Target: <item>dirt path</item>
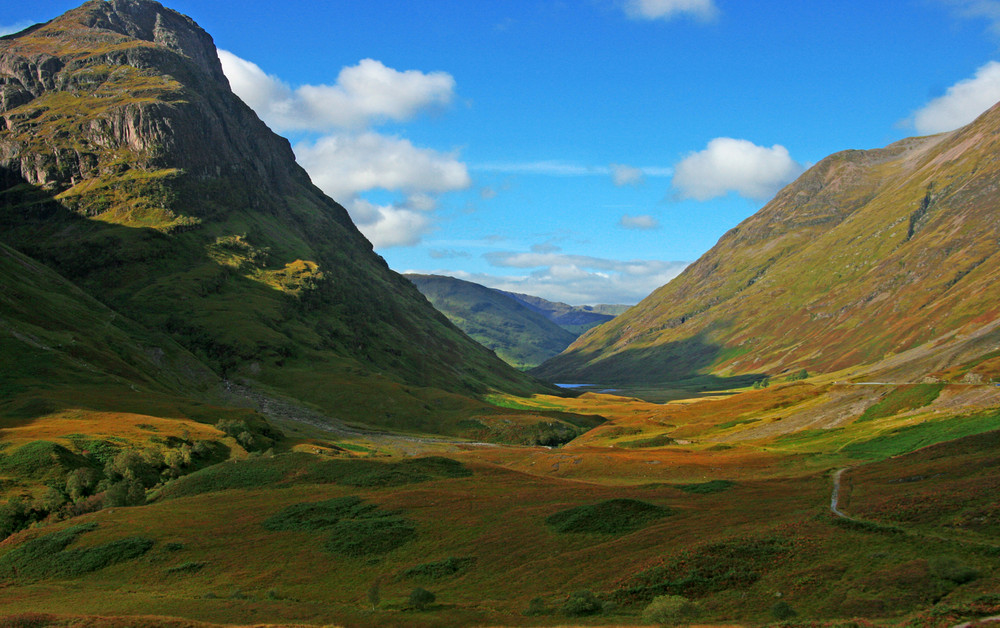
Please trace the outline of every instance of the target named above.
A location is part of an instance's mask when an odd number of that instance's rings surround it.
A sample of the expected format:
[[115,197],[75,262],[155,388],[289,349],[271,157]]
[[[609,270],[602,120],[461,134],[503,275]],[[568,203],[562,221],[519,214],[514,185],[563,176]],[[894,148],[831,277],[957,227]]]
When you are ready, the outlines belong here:
[[840,510],[839,509],[839,500],[842,474],[850,468],[840,468],[833,475],[833,488],[831,497],[830,508],[832,514],[843,519],[852,519]]

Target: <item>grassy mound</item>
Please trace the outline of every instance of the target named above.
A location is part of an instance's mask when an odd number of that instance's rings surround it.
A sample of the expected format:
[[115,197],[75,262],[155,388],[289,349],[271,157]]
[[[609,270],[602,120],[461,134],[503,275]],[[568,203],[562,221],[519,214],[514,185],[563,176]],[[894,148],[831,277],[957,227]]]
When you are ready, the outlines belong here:
[[575,507],[558,512],[548,517],[545,522],[559,533],[625,534],[635,531],[659,519],[673,514],[670,509],[631,499],[612,499],[595,504]]
[[416,531],[412,524],[394,513],[383,511],[375,504],[367,503],[353,495],[320,502],[293,504],[266,520],[263,525],[266,529],[274,531],[329,531],[331,535],[323,546],[324,550],[339,555],[356,557],[381,555],[399,547],[415,537]]
[[295,504],[284,509],[268,519],[262,525],[267,529],[273,531],[284,531],[293,530],[302,531],[323,530],[333,528],[343,519],[363,518],[374,515],[379,506],[363,502],[359,497],[348,496],[320,502]]
[[144,537],[130,537],[82,549],[66,550],[80,535],[98,528],[96,524],[85,524],[70,527],[24,543],[0,558],[0,578],[8,579],[19,578],[33,579],[75,576],[99,570],[112,565],[142,556],[153,546],[154,541]]
[[685,492],[696,494],[711,494],[725,491],[736,485],[735,481],[727,480],[712,480],[706,482],[700,483],[677,485],[677,488]]
[[439,561],[420,564],[405,570],[400,574],[401,578],[423,581],[434,581],[443,580],[458,575],[467,571],[477,562],[475,557],[450,557]]
[[82,456],[75,454],[63,446],[47,441],[34,441],[21,446],[7,455],[0,454],[0,471],[21,477],[41,478],[51,474],[55,470],[62,472],[80,467],[91,466],[91,462]]

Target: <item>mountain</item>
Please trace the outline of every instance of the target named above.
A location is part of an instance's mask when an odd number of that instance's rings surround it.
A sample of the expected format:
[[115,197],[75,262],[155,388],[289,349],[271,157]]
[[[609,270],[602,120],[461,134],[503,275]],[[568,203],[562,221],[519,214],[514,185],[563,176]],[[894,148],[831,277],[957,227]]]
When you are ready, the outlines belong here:
[[501,359],[518,368],[534,367],[564,350],[578,335],[564,329],[534,308],[509,294],[474,283],[446,276],[407,274],[406,276],[436,308],[473,339],[495,352]]
[[761,210],[724,235],[715,246],[676,278],[621,316],[581,337],[568,350],[534,371],[550,381],[598,381],[604,383],[657,383],[702,377],[723,378],[741,375],[756,378],[795,371],[828,372],[884,362],[884,376],[904,381],[930,377],[982,379],[1000,375],[997,348],[1000,344],[1000,271],[997,188],[1000,183],[1000,107],[993,107],[968,126],[945,134],[903,140],[880,150],[845,150],[821,161],[780,192]]
[[[288,141],[272,133],[230,89],[211,38],[190,19],[149,0],[94,0],[49,22],[0,39],[0,241],[51,270],[86,293],[109,311],[179,346],[223,378],[307,402],[329,414],[355,422],[408,429],[441,412],[434,407],[475,405],[473,398],[493,390],[526,394],[546,389],[541,383],[511,368],[456,329],[404,278],[390,270],[352,223],[346,211],[316,188],[295,161]],[[100,340],[98,328],[79,332]]]
[[565,329],[579,335],[590,329],[606,322],[630,308],[626,305],[604,304],[592,305],[574,306],[559,302],[553,302],[534,296],[506,291],[506,294],[530,307]]

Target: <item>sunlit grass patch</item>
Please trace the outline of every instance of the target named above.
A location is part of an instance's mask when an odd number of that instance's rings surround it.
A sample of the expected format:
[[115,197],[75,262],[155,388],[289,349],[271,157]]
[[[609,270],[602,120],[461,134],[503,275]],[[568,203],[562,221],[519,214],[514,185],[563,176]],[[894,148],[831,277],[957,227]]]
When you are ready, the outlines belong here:
[[930,384],[915,384],[896,388],[875,404],[869,406],[857,420],[859,422],[869,421],[898,414],[904,411],[922,408],[932,403],[939,396],[945,385],[941,383],[932,383]]

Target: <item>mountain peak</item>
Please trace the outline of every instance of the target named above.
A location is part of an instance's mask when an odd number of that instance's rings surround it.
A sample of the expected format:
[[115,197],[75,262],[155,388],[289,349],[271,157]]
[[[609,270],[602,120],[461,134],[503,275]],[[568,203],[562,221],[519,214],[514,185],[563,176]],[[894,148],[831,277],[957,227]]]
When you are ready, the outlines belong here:
[[[90,52],[121,53],[122,48],[127,48],[127,41],[147,42],[185,56],[215,80],[228,84],[222,69],[212,37],[187,16],[165,7],[154,0],[92,0],[35,29],[30,34],[35,37],[60,40],[77,52],[81,44]],[[52,54],[46,47],[39,47],[41,54]]]

